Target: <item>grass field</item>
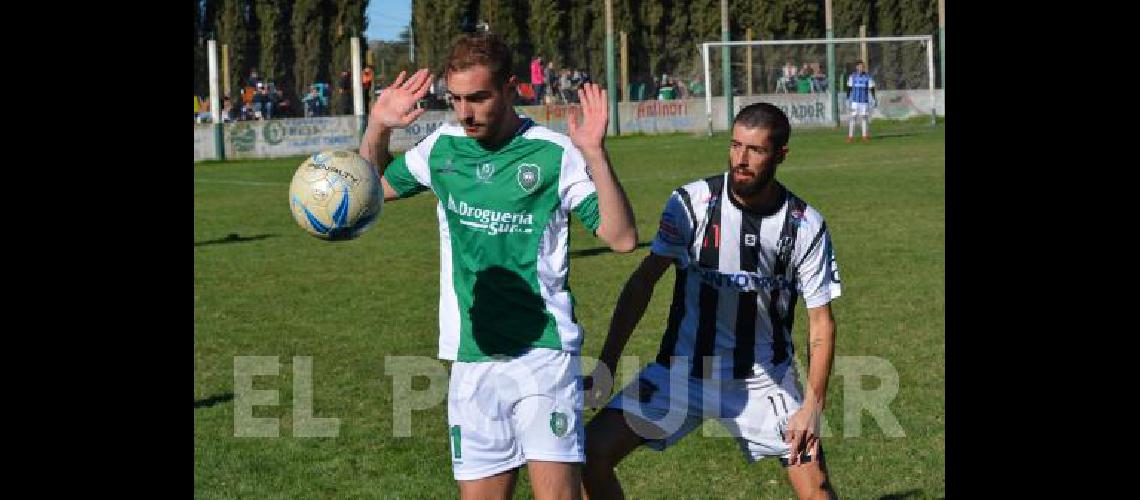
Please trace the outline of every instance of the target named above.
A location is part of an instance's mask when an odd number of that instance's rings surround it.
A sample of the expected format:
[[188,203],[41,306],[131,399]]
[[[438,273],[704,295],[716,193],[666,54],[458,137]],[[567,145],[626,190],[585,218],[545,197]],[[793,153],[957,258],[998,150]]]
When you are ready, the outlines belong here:
[[[384,372],[385,355],[434,357],[437,339],[438,233],[431,193],[387,205],[376,226],[358,240],[332,244],[307,236],[292,220],[287,207],[287,185],[300,158],[194,165],[195,496],[199,498],[456,498],[451,476],[445,402],[412,414],[412,437],[393,437],[392,381]],[[788,157],[776,177],[823,213],[831,230],[843,281],[843,296],[833,304],[838,327],[836,357],[871,356],[887,360],[899,374],[898,393],[889,406],[906,437],[889,437],[870,413],[863,413],[857,426],[844,420],[844,391],[860,385],[869,390],[880,382],[868,377],[832,377],[825,420],[832,433],[824,442],[833,484],[843,498],[939,498],[945,496],[944,339],[945,140],[942,126],[875,122],[875,142],[845,144],[842,130],[794,130]],[[695,432],[665,453],[639,449],[617,469],[630,498],[791,498],[795,497],[777,461],[746,465],[733,440]],[[642,242],[652,239],[663,203],[674,187],[726,168],[727,135],[705,136],[681,135],[621,137],[607,142],[616,170],[632,201]],[[575,221],[571,227],[571,282],[586,335],[584,355],[598,355],[620,286],[649,249],[623,255],[597,250],[604,245]],[[253,417],[280,417],[280,438],[235,437],[235,360],[236,356],[270,356],[280,359],[280,376],[256,376],[254,388],[279,391],[279,406],[255,406]],[[310,438],[293,436],[293,356],[312,357],[313,416],[339,418],[338,437]],[[655,355],[667,315],[672,279],[666,275],[625,352],[646,362]],[[795,344],[803,347],[806,323],[802,306],[797,309]],[[524,472],[515,498],[532,498]],[[796,354],[806,369],[802,347]]]

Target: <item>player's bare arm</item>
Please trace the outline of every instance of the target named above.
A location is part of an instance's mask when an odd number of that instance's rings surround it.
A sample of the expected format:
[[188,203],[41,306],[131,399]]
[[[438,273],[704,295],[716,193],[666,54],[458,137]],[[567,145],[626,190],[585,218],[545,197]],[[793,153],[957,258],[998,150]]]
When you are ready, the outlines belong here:
[[807,309],[808,324],[808,349],[809,373],[802,406],[789,420],[786,438],[793,452],[789,460],[789,465],[799,464],[800,454],[794,451],[803,448],[812,456],[817,456],[819,449],[819,429],[820,415],[824,409],[827,387],[833,362],[836,327],[830,304]]
[[405,80],[406,72],[401,70],[394,82],[383,91],[373,104],[359,151],[360,155],[377,168],[377,173],[382,179],[385,201],[398,199],[396,192],[383,177],[384,172],[393,158],[388,149],[392,130],[407,127],[427,110],[415,108],[416,102],[423,98],[430,87],[433,76],[426,68],[422,68]]
[[649,253],[626,282],[615,306],[608,333],[597,365],[588,379],[585,398],[587,407],[595,408],[604,404],[612,389],[613,377],[617,363],[632,332],[643,316],[654,290],[656,283],[672,263],[673,259],[652,253]]
[[576,115],[572,112],[568,118],[568,132],[572,142],[581,152],[591,171],[591,176],[597,192],[600,221],[596,234],[615,251],[625,253],[636,249],[638,236],[630,204],[626,195],[610,166],[607,153],[604,147],[604,139],[608,123],[608,105],[606,91],[601,89],[597,84],[589,83],[578,91],[579,98],[583,114],[583,123],[579,124]]

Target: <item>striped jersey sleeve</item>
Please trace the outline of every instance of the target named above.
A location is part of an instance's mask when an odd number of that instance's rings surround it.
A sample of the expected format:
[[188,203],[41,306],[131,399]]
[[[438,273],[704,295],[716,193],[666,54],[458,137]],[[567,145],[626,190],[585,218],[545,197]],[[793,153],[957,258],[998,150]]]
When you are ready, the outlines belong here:
[[815,209],[810,207],[806,210],[804,225],[797,234],[796,251],[797,256],[793,261],[798,263],[795,267],[797,286],[807,308],[821,307],[841,295],[841,285],[838,268],[830,234],[825,221]]
[[663,256],[678,259],[682,269],[688,266],[690,257],[689,248],[692,243],[693,223],[690,211],[684,198],[688,194],[681,188],[673,192],[666,204],[660,219],[657,232],[651,246],[651,252]]

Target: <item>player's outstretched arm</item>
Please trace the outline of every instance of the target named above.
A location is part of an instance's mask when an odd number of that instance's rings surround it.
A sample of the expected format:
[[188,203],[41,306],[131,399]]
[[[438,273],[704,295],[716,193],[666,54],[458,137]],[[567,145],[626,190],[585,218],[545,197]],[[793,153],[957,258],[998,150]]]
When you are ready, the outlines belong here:
[[615,306],[608,333],[594,373],[588,379],[586,390],[586,404],[590,407],[596,407],[604,403],[612,389],[614,372],[619,358],[633,330],[642,317],[652,296],[656,284],[664,272],[673,262],[672,258],[655,254],[651,252],[645,258],[627,281]]
[[597,84],[587,83],[578,92],[583,114],[583,122],[579,124],[575,113],[571,113],[568,118],[568,131],[572,142],[580,151],[591,171],[591,176],[597,192],[600,221],[596,234],[615,251],[625,253],[636,249],[638,236],[630,204],[626,195],[609,164],[608,155],[604,147],[604,139],[608,123],[608,105],[606,91],[601,89]]
[[[406,127],[426,111],[425,109],[415,109],[415,104],[427,93],[432,81],[432,76],[427,68],[422,68],[405,80],[406,72],[402,71],[391,85],[384,89],[371,108],[366,129],[359,151],[360,155],[374,165],[381,177],[392,159],[388,148],[392,130]],[[385,198],[390,199],[388,195],[391,188],[384,182]]]
[[[822,306],[807,309],[808,324],[808,357],[809,367],[803,405],[789,420],[786,438],[794,451],[801,446],[813,456],[818,454],[819,437],[818,432],[820,416],[824,408],[827,388],[833,362],[836,326],[829,303]],[[789,464],[794,465],[799,462],[800,454],[792,453]]]

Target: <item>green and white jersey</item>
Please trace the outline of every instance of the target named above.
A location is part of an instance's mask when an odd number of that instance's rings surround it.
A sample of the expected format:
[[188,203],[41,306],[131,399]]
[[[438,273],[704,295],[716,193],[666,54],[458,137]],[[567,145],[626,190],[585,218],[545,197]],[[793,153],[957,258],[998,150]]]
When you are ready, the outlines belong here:
[[440,233],[440,250],[439,357],[446,360],[481,361],[503,356],[515,357],[533,346],[579,353],[583,332],[574,315],[573,300],[568,284],[568,223],[572,211],[591,232],[598,230],[599,218],[595,188],[581,154],[567,136],[525,120],[510,142],[496,150],[487,150],[455,124],[446,123],[388,166],[384,176],[402,199],[430,189],[438,198],[437,211]]

